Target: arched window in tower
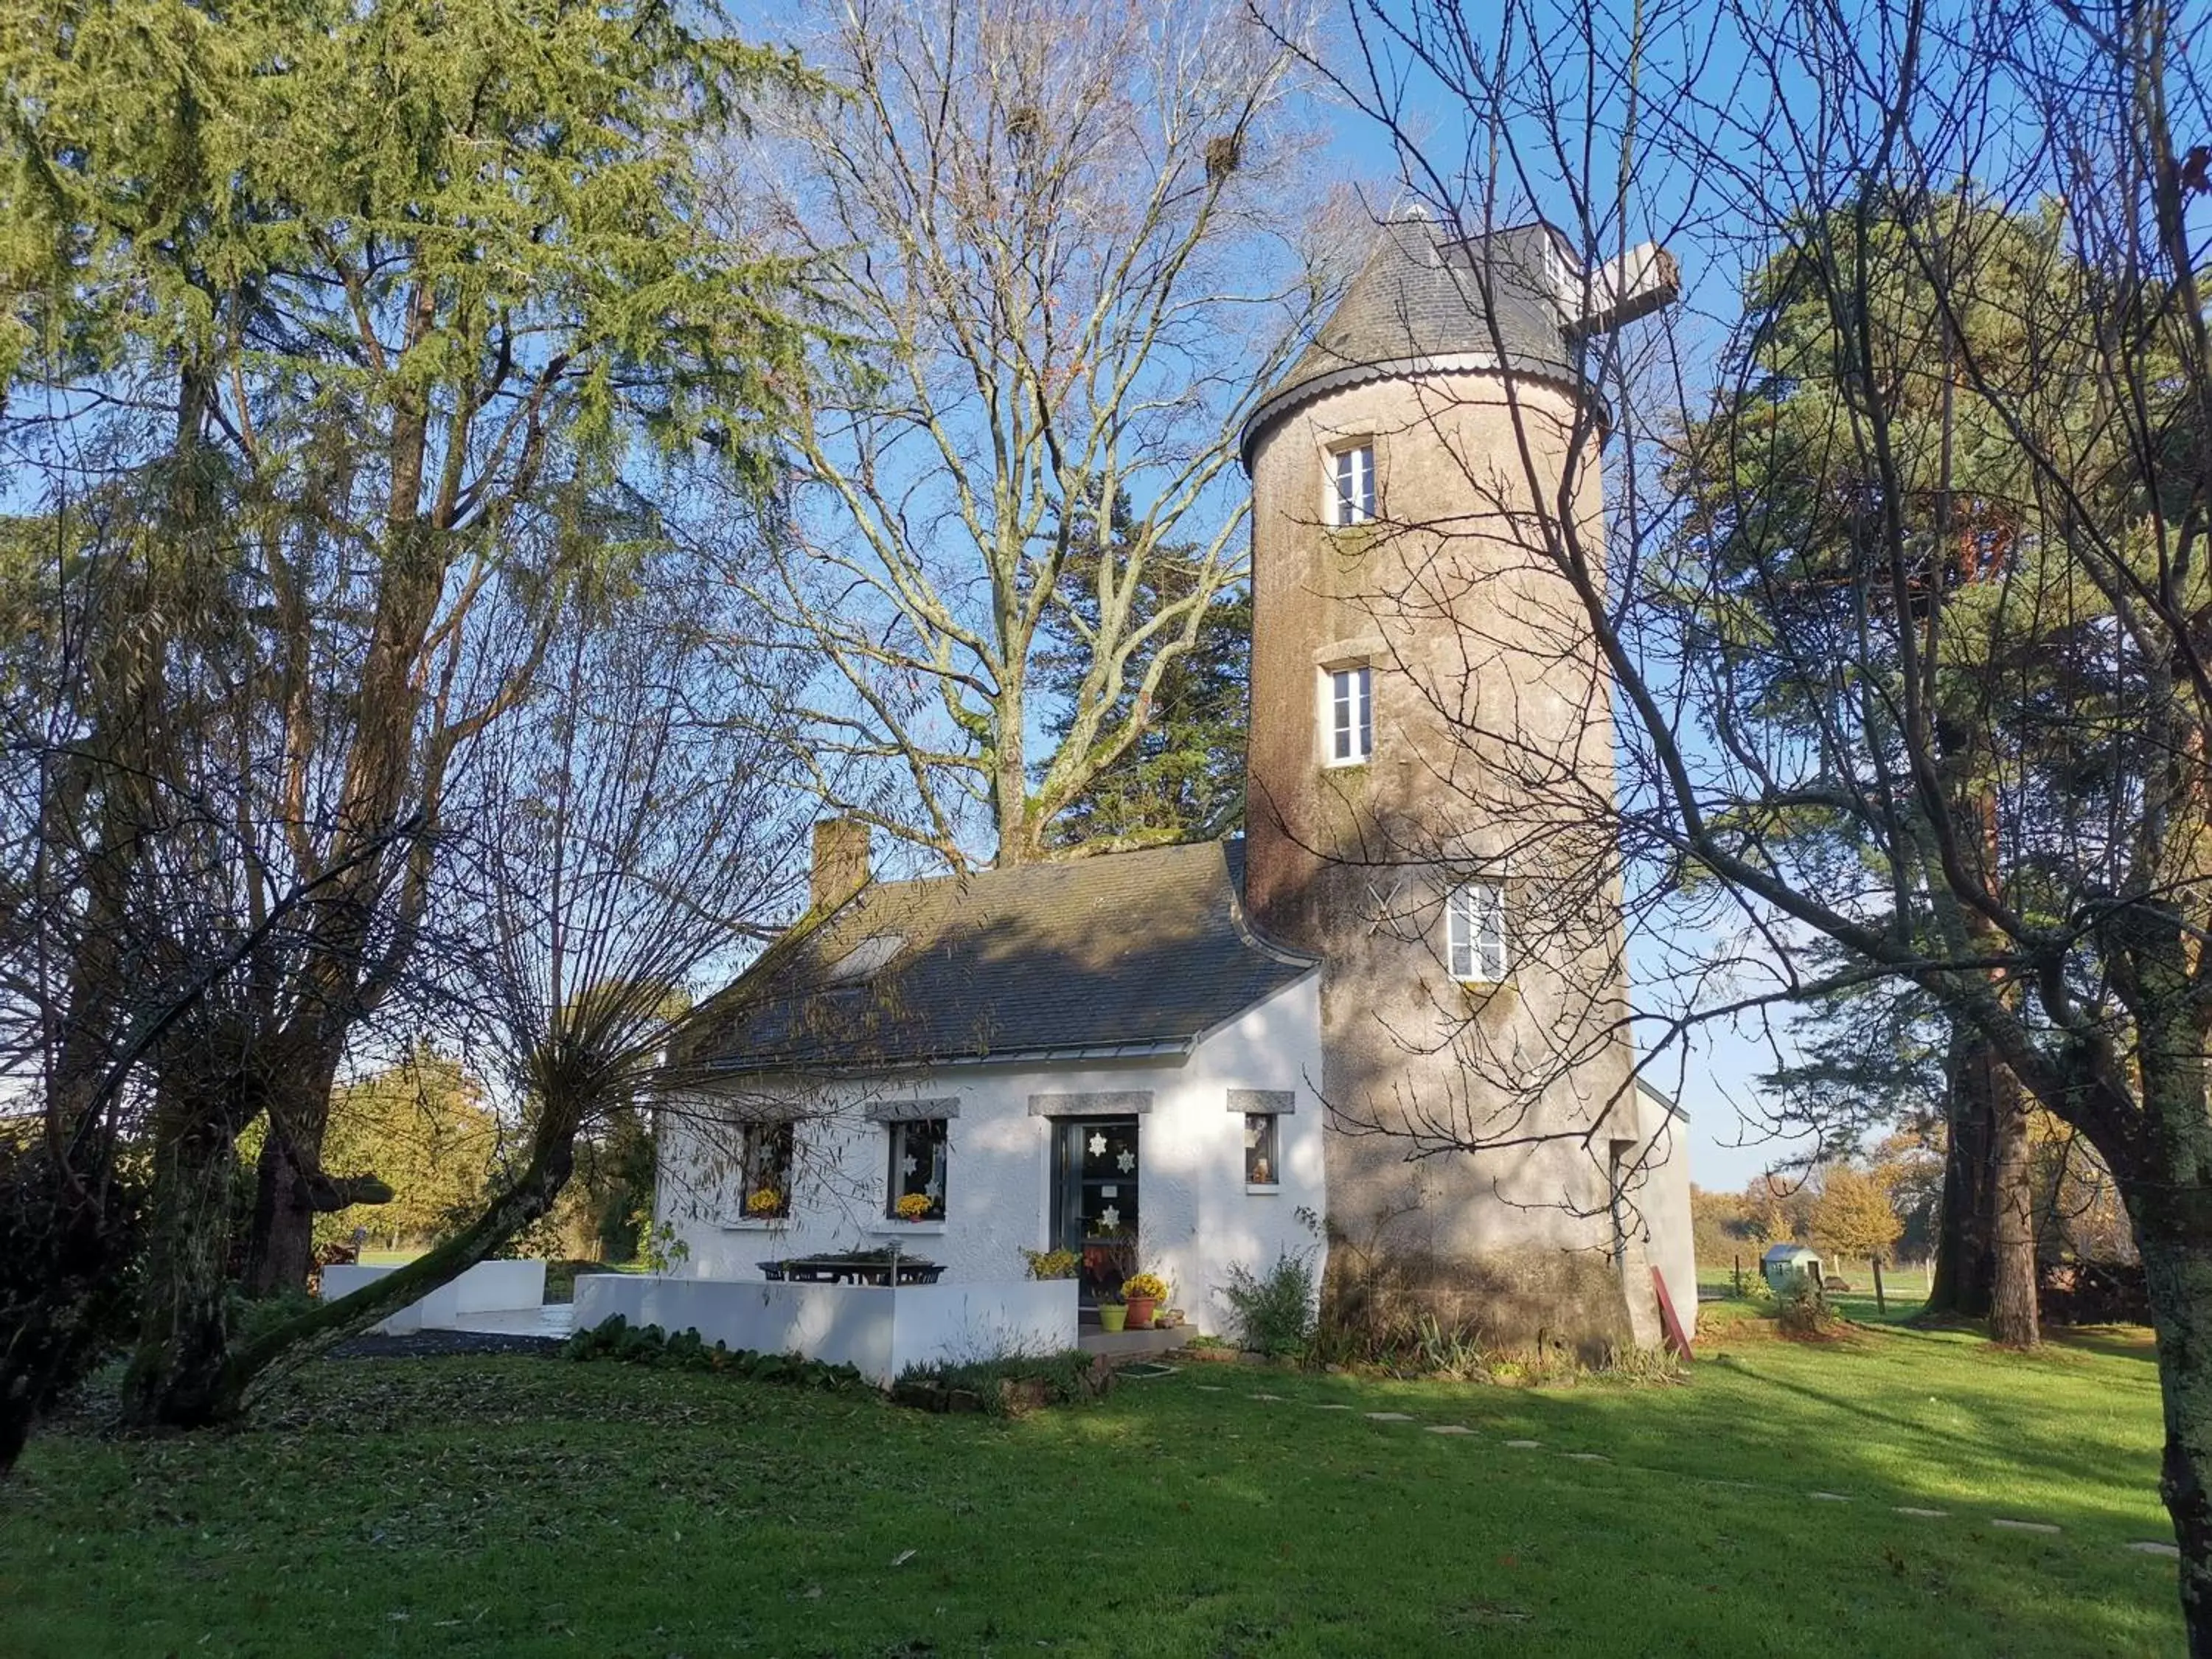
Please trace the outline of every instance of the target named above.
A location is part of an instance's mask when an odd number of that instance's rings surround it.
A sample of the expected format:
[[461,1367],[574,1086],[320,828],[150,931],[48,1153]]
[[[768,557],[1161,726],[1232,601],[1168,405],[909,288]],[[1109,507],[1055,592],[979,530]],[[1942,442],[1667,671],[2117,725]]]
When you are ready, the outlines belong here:
[[1376,502],[1373,447],[1365,441],[1332,452],[1333,483],[1329,522],[1334,527],[1348,527],[1369,523],[1375,518]]
[[1507,976],[1508,960],[1504,892],[1502,884],[1479,881],[1464,884],[1452,891],[1446,903],[1447,968],[1454,979],[1468,983],[1502,983]]
[[1358,765],[1370,760],[1373,748],[1372,670],[1368,664],[1354,664],[1322,671],[1322,702],[1323,753],[1328,766]]

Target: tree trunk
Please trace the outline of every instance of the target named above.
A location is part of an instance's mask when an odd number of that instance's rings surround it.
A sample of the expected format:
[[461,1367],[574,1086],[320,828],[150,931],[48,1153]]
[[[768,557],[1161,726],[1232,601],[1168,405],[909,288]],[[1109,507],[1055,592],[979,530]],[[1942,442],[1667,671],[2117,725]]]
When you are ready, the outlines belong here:
[[123,1402],[125,1419],[140,1426],[194,1427],[216,1420],[227,1346],[228,1257],[233,1237],[231,1206],[237,1166],[234,1134],[226,1114],[186,1095],[172,1095],[163,1102],[156,1126],[154,1214],[147,1255],[140,1336],[125,1379]]
[[226,1420],[244,1410],[251,1384],[280,1361],[289,1363],[320,1351],[436,1289],[486,1258],[550,1210],[573,1172],[580,1113],[542,1116],[529,1163],[514,1185],[495,1197],[471,1223],[429,1253],[337,1302],[327,1302],[230,1352],[212,1379],[207,1421]]
[[1934,1314],[1978,1317],[1989,1313],[1991,1288],[1990,1264],[1994,1220],[1990,1169],[1993,1132],[1987,1050],[1981,1040],[1965,1030],[1954,1030],[1947,1090],[1947,1141],[1943,1189],[1926,1311]]
[[40,1416],[88,1370],[119,1321],[119,1308],[128,1296],[126,1267],[135,1239],[129,1204],[106,1172],[59,1170],[36,1150],[16,1157],[0,1190],[0,1235],[11,1255],[0,1279],[0,1479],[10,1473]]
[[246,1259],[246,1284],[249,1293],[258,1297],[288,1290],[304,1290],[313,1265],[314,1218],[328,1206],[318,1200],[321,1154],[336,1066],[335,1054],[326,1065],[320,1055],[295,1068],[271,1109],[268,1132],[258,1162],[255,1203]]
[[[2143,1224],[2139,1213],[2136,1227],[2156,1336],[2166,1430],[2160,1486],[2179,1550],[2179,1590],[2191,1659],[2212,1659],[2212,1228]],[[2203,1206],[2172,1203],[2158,1206],[2160,1214],[2189,1214]]]
[[1992,1102],[1991,1189],[1995,1212],[1992,1236],[1990,1334],[1993,1341],[2016,1347],[2034,1347],[2039,1341],[2033,1174],[2028,1130],[2028,1106],[2017,1079],[2003,1066],[1993,1064],[1990,1073]]

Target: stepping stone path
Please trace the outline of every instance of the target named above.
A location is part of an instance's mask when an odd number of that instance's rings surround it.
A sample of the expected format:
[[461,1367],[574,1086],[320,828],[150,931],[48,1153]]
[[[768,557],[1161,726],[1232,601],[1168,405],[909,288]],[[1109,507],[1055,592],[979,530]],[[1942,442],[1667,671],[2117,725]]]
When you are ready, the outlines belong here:
[[1428,1425],[1427,1432],[1442,1435],[1471,1435],[1475,1431],[1465,1425],[1454,1424]]
[[1814,1491],[1807,1494],[1811,1500],[1835,1503],[1848,1503],[1852,1500],[1846,1495],[1822,1491]]
[[1587,1451],[1565,1453],[1565,1455],[1575,1461],[1602,1463],[1611,1461],[1603,1455]]
[[2178,1559],[2179,1553],[2178,1547],[2172,1543],[2152,1540],[2130,1542],[2125,1547],[2131,1552],[2171,1559]]
[[1254,1401],[1280,1403],[1285,1397],[1270,1393],[1255,1393],[1248,1396]]
[[1905,1515],[1924,1518],[1945,1518],[1948,1512],[1941,1510],[1911,1506],[1900,1505],[1895,1507],[1895,1512]]
[[1351,1406],[1340,1403],[1315,1403],[1312,1407],[1317,1410],[1336,1412],[1349,1412],[1353,1409]]
[[2059,1526],[2052,1523],[2005,1518],[1993,1518],[1990,1524],[1997,1528],[2047,1534],[2057,1534],[2063,1530]]
[[1413,1420],[1408,1414],[1391,1412],[1370,1412],[1364,1414],[1369,1419],[1382,1422],[1409,1422]]
[[1540,1448],[1541,1442],[1530,1439],[1509,1439],[1503,1443],[1508,1448],[1517,1449],[1533,1449]]
[[1200,1383],[1194,1386],[1201,1391],[1212,1392],[1226,1392],[1225,1387],[1220,1385],[1212,1385]]

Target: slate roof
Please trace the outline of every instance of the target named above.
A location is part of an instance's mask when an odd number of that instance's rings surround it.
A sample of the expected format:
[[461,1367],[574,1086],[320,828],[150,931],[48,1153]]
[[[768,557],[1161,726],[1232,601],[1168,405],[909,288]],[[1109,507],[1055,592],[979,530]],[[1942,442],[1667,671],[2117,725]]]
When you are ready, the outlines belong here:
[[1446,358],[1479,357],[1496,367],[1500,343],[1507,368],[1577,386],[1582,383],[1546,264],[1558,234],[1539,222],[1462,240],[1426,217],[1402,216],[1383,222],[1367,260],[1316,337],[1248,420],[1242,441],[1245,459],[1264,427],[1307,399],[1385,367]]
[[793,1068],[888,1066],[976,1059],[1173,1051],[1314,970],[1316,961],[1260,940],[1242,908],[1242,842],[1192,844],[868,888],[805,936],[788,939],[696,1015],[682,1045],[687,1059],[733,1073]]

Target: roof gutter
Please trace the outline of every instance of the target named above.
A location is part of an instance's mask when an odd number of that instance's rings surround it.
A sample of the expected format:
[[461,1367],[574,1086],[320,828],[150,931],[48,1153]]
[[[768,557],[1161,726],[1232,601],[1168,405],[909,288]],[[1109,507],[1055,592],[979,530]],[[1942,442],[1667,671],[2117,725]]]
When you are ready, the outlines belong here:
[[981,1054],[924,1054],[871,1061],[860,1057],[835,1060],[758,1060],[734,1058],[710,1062],[709,1071],[722,1076],[793,1072],[866,1074],[929,1067],[938,1068],[1018,1063],[1055,1063],[1063,1061],[1188,1057],[1205,1034],[1182,1038],[1118,1044],[1016,1049]]
[[1589,386],[1575,376],[1530,360],[1516,362],[1504,362],[1491,351],[1401,358],[1370,363],[1352,363],[1279,390],[1264,399],[1246,419],[1238,436],[1238,459],[1249,476],[1254,447],[1265,429],[1307,404],[1340,390],[1380,380],[1433,376],[1487,374],[1545,383],[1595,404],[1601,425],[1611,429],[1611,410]]

